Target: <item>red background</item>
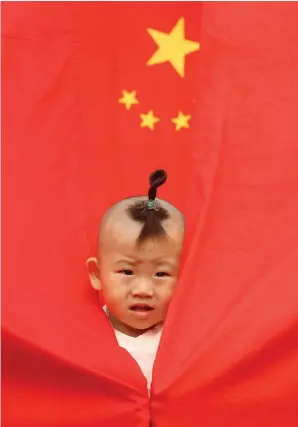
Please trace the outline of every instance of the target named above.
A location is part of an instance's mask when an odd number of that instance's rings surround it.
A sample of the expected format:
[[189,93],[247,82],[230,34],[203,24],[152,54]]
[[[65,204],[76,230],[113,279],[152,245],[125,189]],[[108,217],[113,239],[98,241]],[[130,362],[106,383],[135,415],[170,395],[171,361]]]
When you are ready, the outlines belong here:
[[[3,295],[3,427],[84,426],[148,426],[150,417],[155,427],[237,427],[298,426],[298,360],[298,229],[297,224],[298,212],[298,5],[294,2],[226,2],[105,3],[101,2],[26,2],[2,4],[2,110]],[[97,227],[101,215],[110,204],[124,197],[146,192],[149,172],[161,167],[167,170],[169,178],[160,195],[175,204],[186,214],[187,234],[182,275],[167,321],[155,367],[151,403],[147,397],[145,381],[130,356],[118,347],[108,323],[88,285],[84,260],[94,254]],[[186,56],[185,78],[181,78],[169,63],[147,67],[146,63],[157,47],[145,30],[152,28],[169,33],[181,16],[185,18],[186,38],[200,42],[201,50]],[[153,131],[141,128],[139,114],[151,109],[162,119]],[[137,91],[140,104],[127,111],[118,102],[123,89]],[[170,120],[179,110],[192,115],[189,128],[176,132]]]

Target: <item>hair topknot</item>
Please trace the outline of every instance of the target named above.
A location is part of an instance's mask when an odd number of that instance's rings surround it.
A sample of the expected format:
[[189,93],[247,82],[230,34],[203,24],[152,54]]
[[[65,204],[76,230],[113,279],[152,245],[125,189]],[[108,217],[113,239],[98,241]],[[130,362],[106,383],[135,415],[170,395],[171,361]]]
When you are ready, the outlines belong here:
[[156,200],[157,188],[164,184],[167,178],[167,173],[163,170],[157,170],[150,174],[149,180],[150,186],[148,193],[148,200],[138,200],[128,207],[127,212],[132,219],[136,221],[141,222],[144,224],[139,236],[137,242],[141,243],[149,238],[157,238],[166,237],[167,235],[162,225],[162,221],[169,219],[169,212],[157,202],[153,206],[149,203]]
[[152,172],[149,178],[150,187],[148,192],[148,196],[149,200],[155,200],[157,188],[164,184],[166,182],[167,178],[167,173],[163,170],[157,170],[153,172]]

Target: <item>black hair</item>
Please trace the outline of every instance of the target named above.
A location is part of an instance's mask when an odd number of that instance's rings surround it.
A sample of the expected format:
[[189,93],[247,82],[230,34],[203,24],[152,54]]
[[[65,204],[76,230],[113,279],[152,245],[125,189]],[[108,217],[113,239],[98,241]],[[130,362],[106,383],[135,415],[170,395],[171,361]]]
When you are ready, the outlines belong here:
[[162,225],[162,221],[163,221],[169,218],[169,212],[156,201],[157,188],[164,184],[167,178],[167,173],[163,170],[157,170],[150,174],[149,181],[150,185],[148,193],[148,200],[140,200],[133,203],[127,210],[128,214],[133,220],[144,223],[143,227],[137,240],[138,244],[142,243],[149,238],[166,238],[167,234]]

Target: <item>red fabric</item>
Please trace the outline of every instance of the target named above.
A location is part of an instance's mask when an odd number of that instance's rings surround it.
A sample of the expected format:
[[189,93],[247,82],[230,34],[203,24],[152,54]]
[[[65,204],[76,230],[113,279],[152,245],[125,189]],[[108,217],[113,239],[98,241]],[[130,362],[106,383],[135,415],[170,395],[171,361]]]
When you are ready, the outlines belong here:
[[[296,3],[233,2],[229,3],[102,3],[27,2],[2,4],[3,178],[3,415],[3,427],[84,426],[149,426],[149,418],[154,426],[253,427],[297,426],[298,422],[298,286],[297,256],[298,252],[298,86],[297,81],[298,7]],[[159,193],[186,213],[187,235],[181,279],[169,313],[155,367],[151,402],[147,396],[146,384],[133,360],[118,346],[108,323],[88,285],[85,259],[94,254],[97,227],[100,216],[110,204],[124,197],[145,192],[148,174],[159,166],[168,170],[169,180]],[[185,20],[186,38],[201,43],[201,49],[186,56],[185,77],[181,78],[169,63],[145,66],[157,47],[146,30],[150,28],[169,33],[181,16]],[[128,111],[118,102],[122,90],[136,90],[140,103]],[[161,119],[153,131],[140,127],[140,115],[152,109]],[[171,120],[179,110],[192,116],[189,128],[176,132]]]

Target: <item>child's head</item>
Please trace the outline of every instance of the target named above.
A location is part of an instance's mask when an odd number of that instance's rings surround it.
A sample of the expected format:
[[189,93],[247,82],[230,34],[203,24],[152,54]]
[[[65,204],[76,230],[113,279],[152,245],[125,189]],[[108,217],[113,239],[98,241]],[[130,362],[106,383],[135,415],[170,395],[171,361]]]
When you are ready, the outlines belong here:
[[159,323],[163,322],[177,282],[184,234],[184,222],[183,215],[173,206],[167,202],[156,198],[156,189],[166,181],[166,175],[164,171],[156,171],[150,177],[150,186],[148,197],[134,197],[123,200],[111,207],[105,214],[101,222],[98,237],[98,257],[88,259],[88,265],[92,286],[96,289],[101,289],[106,304],[109,311],[111,321],[115,328],[128,335],[136,336]]

